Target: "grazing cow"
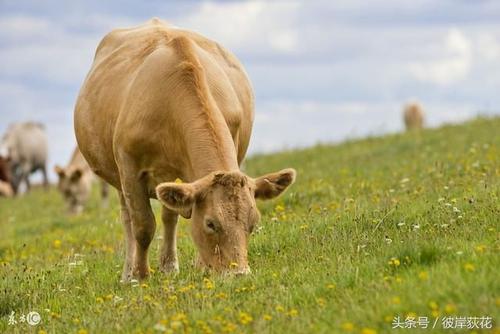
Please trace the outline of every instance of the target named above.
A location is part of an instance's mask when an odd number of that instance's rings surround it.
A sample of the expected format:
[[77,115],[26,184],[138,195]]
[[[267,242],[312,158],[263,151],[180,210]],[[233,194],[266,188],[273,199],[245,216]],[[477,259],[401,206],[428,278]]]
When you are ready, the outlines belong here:
[[46,167],[48,146],[46,133],[43,125],[35,122],[25,122],[23,123],[16,123],[9,126],[3,138],[2,143],[6,147],[10,161],[11,167],[12,186],[15,194],[17,193],[20,185],[24,180],[28,191],[30,188],[29,175],[39,170],[43,173],[43,182],[46,188],[48,183]]
[[0,197],[9,197],[13,196],[13,190],[11,186],[10,163],[9,158],[6,158],[2,156],[0,156]]
[[[199,253],[199,264],[223,272],[248,273],[247,246],[249,236],[259,220],[260,215],[255,202],[256,198],[269,199],[279,195],[295,180],[295,170],[287,169],[253,179],[238,169],[248,148],[254,115],[253,93],[245,71],[235,56],[218,44],[196,33],[175,28],[157,19],[152,19],[141,26],[113,31],[104,37],[97,49],[92,67],[82,87],[77,101],[74,118],[78,146],[94,172],[118,189],[121,202],[121,215],[127,238],[126,258],[122,278],[125,282],[132,277],[145,278],[149,273],[147,254],[155,229],[155,221],[149,198],[158,198],[162,204],[162,219],[164,227],[163,247],[160,253],[160,269],[165,272],[178,271],[176,244],[176,227],[178,215],[192,219],[192,236]],[[186,183],[174,183],[178,177]]]
[[409,103],[404,107],[403,116],[405,125],[407,131],[416,130],[422,129],[424,120],[424,114],[422,106],[416,102]]
[[[71,214],[77,214],[81,213],[90,196],[92,184],[96,177],[85,160],[77,146],[73,153],[69,164],[65,167],[61,167],[56,165],[54,169],[59,178],[58,187],[68,205],[68,209]],[[101,193],[103,204],[107,204],[108,192],[108,185],[101,179]]]

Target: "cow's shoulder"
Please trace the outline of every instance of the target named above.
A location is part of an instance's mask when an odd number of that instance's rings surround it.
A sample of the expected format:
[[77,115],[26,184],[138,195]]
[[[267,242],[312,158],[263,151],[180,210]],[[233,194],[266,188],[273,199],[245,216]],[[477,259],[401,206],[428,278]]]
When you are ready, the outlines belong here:
[[104,58],[108,56],[118,49],[123,48],[131,50],[141,48],[145,44],[155,44],[159,41],[168,39],[168,31],[171,24],[157,18],[153,18],[140,25],[128,28],[116,28],[106,34],[100,42],[96,50],[95,59]]

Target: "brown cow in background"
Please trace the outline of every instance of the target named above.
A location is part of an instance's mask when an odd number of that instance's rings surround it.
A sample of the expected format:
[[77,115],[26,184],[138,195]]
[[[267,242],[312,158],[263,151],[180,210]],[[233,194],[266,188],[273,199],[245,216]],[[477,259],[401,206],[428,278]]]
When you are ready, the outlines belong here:
[[[62,195],[68,206],[69,213],[74,214],[78,214],[82,212],[90,197],[92,185],[97,178],[88,165],[77,146],[73,153],[70,161],[66,167],[63,167],[56,165],[54,169],[59,178],[58,184],[58,188]],[[100,179],[101,187],[101,194],[104,207],[107,205],[108,191],[108,185],[104,181]]]
[[422,129],[424,121],[424,114],[422,106],[417,102],[412,102],[405,105],[403,113],[404,122],[406,127],[407,132],[408,131]]
[[10,163],[9,158],[6,158],[2,156],[0,156],[0,197],[9,197],[13,196],[13,190],[11,184]]

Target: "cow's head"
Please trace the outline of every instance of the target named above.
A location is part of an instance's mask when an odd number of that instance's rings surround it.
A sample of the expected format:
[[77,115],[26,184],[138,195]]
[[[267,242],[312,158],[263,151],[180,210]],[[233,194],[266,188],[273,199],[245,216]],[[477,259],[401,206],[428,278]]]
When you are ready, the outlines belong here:
[[56,165],[54,169],[59,178],[58,183],[58,189],[62,194],[64,199],[68,205],[68,209],[71,214],[80,214],[90,195],[91,189],[91,179],[88,172],[86,173],[82,168],[74,166],[63,168]]
[[186,218],[192,218],[192,235],[200,255],[199,259],[201,264],[218,271],[244,274],[250,272],[247,257],[248,238],[259,221],[260,215],[256,205],[256,199],[270,199],[279,195],[290,185],[294,182],[296,173],[294,169],[286,169],[275,173],[268,174],[255,179],[251,178],[239,171],[223,172],[212,173],[194,182],[181,184],[168,182],[158,185],[156,189],[158,199],[168,208],[180,214]]

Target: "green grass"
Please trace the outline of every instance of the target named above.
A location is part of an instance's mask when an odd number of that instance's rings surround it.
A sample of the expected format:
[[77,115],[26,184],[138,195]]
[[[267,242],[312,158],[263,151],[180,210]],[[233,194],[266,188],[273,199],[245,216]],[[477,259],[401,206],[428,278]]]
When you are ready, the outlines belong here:
[[[163,329],[174,332],[335,333],[348,332],[351,326],[354,333],[389,333],[393,316],[427,316],[432,324],[436,315],[440,317],[434,332],[452,333],[457,331],[441,329],[442,316],[492,316],[496,327],[499,320],[500,294],[499,266],[500,119],[479,119],[460,125],[348,142],[333,146],[321,145],[308,149],[253,157],[247,161],[247,174],[254,176],[287,167],[295,167],[298,173],[297,183],[284,196],[274,201],[260,203],[262,218],[258,232],[251,238],[249,255],[252,275],[240,278],[226,278],[201,272],[194,267],[195,250],[189,234],[189,221],[181,220],[178,239],[181,274],[168,276],[156,271],[145,284],[119,284],[124,242],[117,198],[113,197],[108,209],[100,209],[97,188],[89,207],[80,217],[66,217],[62,200],[57,192],[37,190],[20,199],[0,199],[0,332],[26,333],[42,331],[49,333],[161,333]],[[8,325],[8,316],[13,311],[18,315],[36,310],[43,318],[36,328],[26,324]],[[160,241],[156,237],[151,246],[151,267],[157,270]],[[430,330],[410,329],[411,334]],[[159,223],[159,204],[154,204]]]

